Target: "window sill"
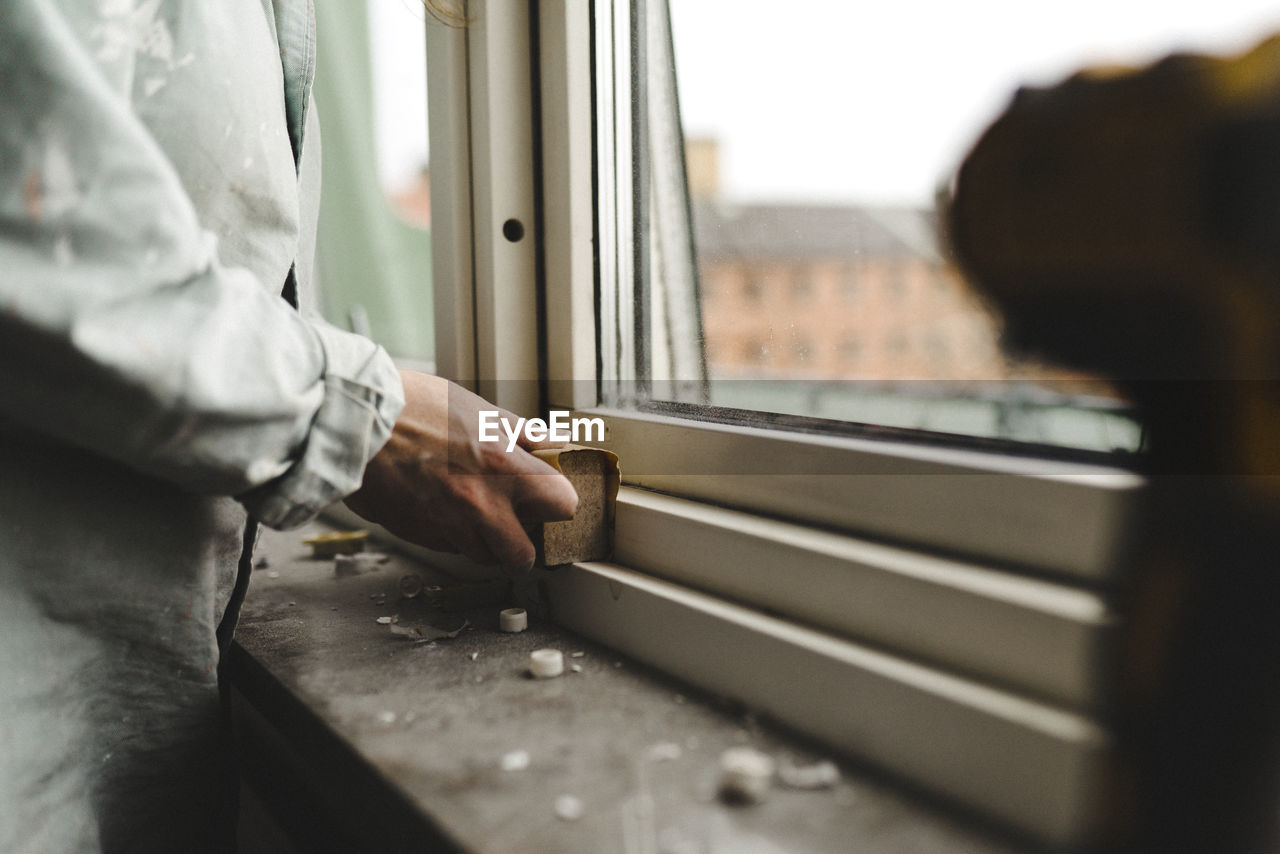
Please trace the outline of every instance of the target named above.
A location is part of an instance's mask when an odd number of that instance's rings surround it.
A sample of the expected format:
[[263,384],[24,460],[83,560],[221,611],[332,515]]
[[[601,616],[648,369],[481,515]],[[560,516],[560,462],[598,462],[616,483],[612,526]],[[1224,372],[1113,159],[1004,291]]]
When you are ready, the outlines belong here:
[[[860,768],[845,767],[845,778],[833,791],[777,791],[759,807],[725,807],[714,796],[717,760],[722,749],[745,742],[801,764],[822,757],[783,732],[691,691],[592,642],[537,619],[524,634],[501,634],[494,629],[496,604],[463,613],[472,625],[455,639],[422,644],[390,633],[376,618],[399,613],[402,625],[425,618],[424,600],[398,600],[398,581],[405,572],[430,573],[418,561],[398,556],[376,572],[336,578],[329,562],[304,557],[303,532],[264,532],[260,548],[272,565],[256,574],[233,652],[233,681],[240,739],[249,782],[306,851],[396,851],[422,850],[599,852],[604,851],[839,851],[1002,852],[1021,851],[1017,843],[920,800]],[[576,574],[589,573],[606,600],[630,605],[653,593],[605,567],[587,566],[546,574],[546,589],[553,603]],[[544,646],[582,652],[583,672],[541,682],[524,677],[529,650]],[[554,801],[561,794],[576,794],[585,804],[584,818],[570,823],[555,817]],[[530,752],[530,766],[524,771],[501,771],[500,757],[519,748]],[[676,744],[679,756],[658,761],[650,748]],[[721,653],[725,670],[742,667],[741,657]],[[387,593],[385,607],[373,605],[377,593]],[[627,590],[614,600],[611,580]]]

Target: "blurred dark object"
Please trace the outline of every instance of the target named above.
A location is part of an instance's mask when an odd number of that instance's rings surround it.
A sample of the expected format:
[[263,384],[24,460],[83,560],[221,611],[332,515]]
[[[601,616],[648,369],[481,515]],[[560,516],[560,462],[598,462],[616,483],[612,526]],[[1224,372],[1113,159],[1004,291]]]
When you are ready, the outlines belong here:
[[1127,617],[1111,660],[1118,701],[1108,715],[1118,743],[1112,773],[1098,794],[1105,817],[1096,833],[1099,850],[1162,852],[1270,852],[1279,850],[1280,632],[1280,294],[1280,39],[1272,39],[1236,58],[1174,55],[1144,69],[1085,71],[1051,88],[1022,90],[975,146],[958,173],[945,216],[951,249],[964,272],[1004,315],[1008,345],[1112,378],[1138,406],[1147,432],[1148,513],[1136,537],[1132,572],[1125,588],[1114,592]]

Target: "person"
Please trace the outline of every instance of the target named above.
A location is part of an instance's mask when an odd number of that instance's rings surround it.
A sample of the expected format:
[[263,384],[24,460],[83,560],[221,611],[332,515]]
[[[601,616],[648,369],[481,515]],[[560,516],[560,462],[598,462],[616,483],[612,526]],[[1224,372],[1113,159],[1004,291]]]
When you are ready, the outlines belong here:
[[0,852],[167,852],[208,850],[220,842],[214,825],[221,798],[219,672],[259,522],[283,528],[301,524],[344,495],[358,512],[420,543],[522,572],[535,554],[523,525],[571,516],[577,499],[569,483],[526,451],[478,445],[469,426],[484,401],[437,377],[397,370],[384,351],[368,340],[326,325],[294,308],[311,283],[319,152],[310,93],[315,43],[309,0],[4,0],[0,29]]

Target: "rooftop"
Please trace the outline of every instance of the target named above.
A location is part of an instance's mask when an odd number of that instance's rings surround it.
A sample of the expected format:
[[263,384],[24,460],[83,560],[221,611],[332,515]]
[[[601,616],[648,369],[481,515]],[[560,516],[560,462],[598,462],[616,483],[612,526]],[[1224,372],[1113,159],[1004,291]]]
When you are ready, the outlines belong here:
[[936,217],[932,211],[912,208],[786,203],[759,203],[739,204],[720,201],[701,201],[694,204],[694,225],[699,257],[704,259],[743,258],[783,258],[801,260],[869,258],[873,257],[920,258],[933,262],[942,260],[935,237]]

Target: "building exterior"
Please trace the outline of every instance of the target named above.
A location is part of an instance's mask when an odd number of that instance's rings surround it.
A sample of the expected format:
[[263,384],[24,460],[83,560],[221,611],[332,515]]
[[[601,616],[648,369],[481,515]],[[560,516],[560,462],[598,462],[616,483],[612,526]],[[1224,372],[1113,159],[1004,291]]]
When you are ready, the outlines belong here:
[[765,379],[1004,379],[1010,374],[998,344],[998,326],[988,311],[937,252],[931,215],[918,210],[844,206],[727,203],[705,200],[697,202],[694,213],[707,362],[713,378],[751,377]]

